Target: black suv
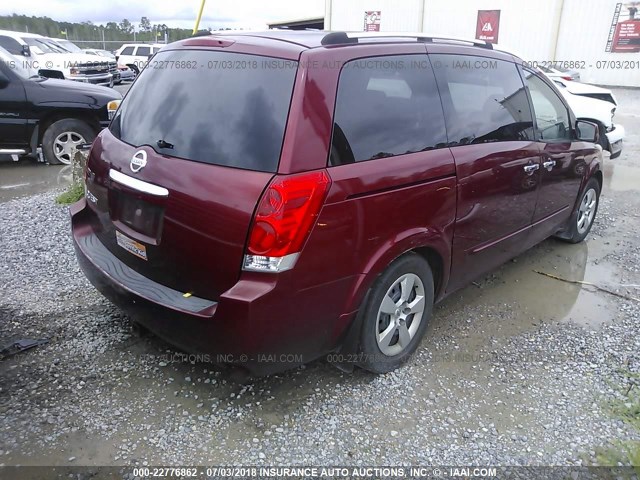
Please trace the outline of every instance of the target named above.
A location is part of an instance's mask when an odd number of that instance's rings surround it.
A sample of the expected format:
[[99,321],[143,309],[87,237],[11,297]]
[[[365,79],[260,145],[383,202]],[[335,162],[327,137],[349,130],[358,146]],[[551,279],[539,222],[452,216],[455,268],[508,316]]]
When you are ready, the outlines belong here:
[[15,161],[22,155],[38,156],[39,160],[54,164],[70,164],[75,150],[78,145],[92,142],[99,131],[109,124],[107,105],[110,101],[123,98],[119,93],[109,88],[65,80],[48,79],[35,74],[24,67],[22,62],[0,47],[0,155],[11,155]]

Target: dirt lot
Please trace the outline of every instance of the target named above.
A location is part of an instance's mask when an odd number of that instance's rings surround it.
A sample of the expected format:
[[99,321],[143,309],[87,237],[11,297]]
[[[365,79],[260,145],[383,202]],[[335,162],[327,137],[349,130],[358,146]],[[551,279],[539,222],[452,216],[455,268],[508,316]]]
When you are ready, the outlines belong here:
[[[640,100],[637,90],[616,90],[620,106],[616,119],[628,130],[623,156],[606,162],[604,194],[594,228],[586,243],[573,246],[550,239],[440,304],[418,353],[402,370],[378,377],[359,371],[345,375],[323,361],[244,385],[232,382],[226,371],[212,365],[184,361],[170,347],[153,337],[138,333],[127,318],[100,296],[82,276],[72,253],[67,210],[54,204],[55,192],[25,191],[21,198],[0,197],[0,308],[0,344],[21,338],[48,338],[50,343],[0,362],[0,465],[64,465],[379,464],[572,465],[594,462],[600,448],[622,448],[619,442],[640,441],[640,434],[610,411],[611,402],[627,402],[628,372],[640,370],[640,302],[631,298],[640,298]],[[569,283],[539,274],[536,270],[569,280],[589,282],[618,294],[607,293],[587,284]],[[22,167],[0,164],[0,185],[5,185],[6,173]],[[38,175],[49,167],[32,168]]]

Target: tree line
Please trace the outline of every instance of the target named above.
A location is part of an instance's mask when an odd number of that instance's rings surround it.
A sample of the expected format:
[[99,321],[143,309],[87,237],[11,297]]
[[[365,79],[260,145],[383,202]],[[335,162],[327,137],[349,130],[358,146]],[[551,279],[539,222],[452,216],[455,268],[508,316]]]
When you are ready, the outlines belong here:
[[119,22],[108,22],[104,25],[96,24],[90,21],[78,22],[69,22],[57,21],[47,17],[39,17],[14,14],[10,15],[0,16],[0,29],[35,33],[54,38],[66,38],[73,42],[77,42],[81,48],[103,48],[103,39],[108,50],[116,50],[121,44],[134,41],[141,42],[154,42],[163,43],[166,34],[169,42],[186,38],[192,36],[192,30],[183,28],[172,28],[163,23],[159,24],[152,23],[148,17],[142,17],[137,26],[127,19],[123,19]]

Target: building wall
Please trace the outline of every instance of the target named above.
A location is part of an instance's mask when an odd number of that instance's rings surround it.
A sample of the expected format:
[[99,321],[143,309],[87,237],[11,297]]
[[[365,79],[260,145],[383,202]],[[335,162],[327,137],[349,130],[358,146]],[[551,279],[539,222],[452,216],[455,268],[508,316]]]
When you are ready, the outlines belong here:
[[[331,4],[331,18],[329,27],[331,30],[364,31],[364,11],[382,11],[381,31],[421,31],[421,13],[424,0],[328,0]],[[326,19],[330,16],[325,13],[325,27]]]
[[[447,35],[473,39],[475,35],[478,10],[501,10],[499,36],[499,47],[512,52],[524,58],[547,59],[552,57],[560,14],[561,0],[543,0],[529,1],[507,0],[458,0],[454,2],[439,0],[426,0],[424,15],[424,32],[442,35]],[[384,11],[381,19],[384,21]]]
[[[556,60],[575,60],[584,61],[586,69],[581,70],[581,81],[588,83],[594,83],[604,85],[631,86],[640,87],[640,53],[606,53],[605,50],[615,6],[620,0],[564,0],[564,6],[559,36]],[[607,61],[628,62],[636,68],[623,68],[608,64]]]
[[[501,10],[500,27],[498,48],[513,52],[527,61],[582,61],[581,78],[584,82],[607,85],[640,86],[640,53],[606,53],[605,48],[616,3],[629,0],[458,0],[454,2],[450,0],[326,0],[325,27],[332,30],[364,31],[364,11],[381,10],[380,31],[426,32],[430,34],[474,39],[478,10]],[[606,60],[622,61],[631,60],[636,68],[623,69],[604,64]]]

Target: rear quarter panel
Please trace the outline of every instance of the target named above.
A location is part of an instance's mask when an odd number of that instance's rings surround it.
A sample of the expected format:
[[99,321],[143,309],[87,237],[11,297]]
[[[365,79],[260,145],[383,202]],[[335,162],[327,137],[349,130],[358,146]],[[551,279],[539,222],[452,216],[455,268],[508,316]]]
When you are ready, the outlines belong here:
[[[341,314],[329,334],[334,343],[348,326],[354,312],[358,310],[367,292],[378,276],[393,260],[408,251],[421,247],[429,247],[442,258],[442,276],[437,283],[446,284],[449,270],[451,246],[456,207],[456,185],[454,160],[448,147],[436,150],[409,154],[332,167],[327,169],[333,181],[324,206],[296,266],[302,273],[297,279],[300,292],[324,283],[332,294],[331,302],[340,307],[339,312],[331,312],[333,318]],[[291,173],[327,167],[337,87],[341,68],[348,61],[375,56],[425,54],[425,44],[335,46],[304,51],[301,56],[283,148],[279,173]],[[328,285],[349,278],[339,289],[333,289]]]
[[[440,278],[435,282],[443,286],[448,278],[456,205],[456,184],[454,163],[449,149],[431,151],[329,168],[333,182],[325,204],[295,269],[308,273],[308,278],[299,278],[300,289],[349,277],[348,288],[340,290],[332,300],[340,306],[340,314],[358,311],[366,293],[378,277],[393,260],[408,251],[427,246],[440,256],[443,266]],[[350,319],[344,316],[334,326],[333,338],[337,339],[347,326]]]

